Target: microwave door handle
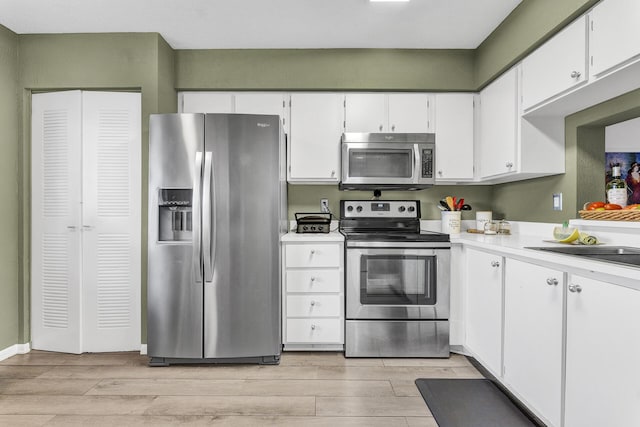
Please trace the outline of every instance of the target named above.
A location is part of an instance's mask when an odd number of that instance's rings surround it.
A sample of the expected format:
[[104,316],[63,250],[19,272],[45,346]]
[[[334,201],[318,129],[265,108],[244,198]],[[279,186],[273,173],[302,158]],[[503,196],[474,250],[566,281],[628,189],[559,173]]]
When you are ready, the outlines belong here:
[[205,161],[203,183],[203,247],[204,269],[204,278],[205,282],[211,282],[213,278],[213,265],[215,253],[215,222],[212,221],[214,213],[215,207],[212,180],[213,173],[212,156],[212,152],[206,152],[205,157]]
[[414,155],[413,161],[414,183],[418,183],[420,179],[421,172],[420,157],[420,152],[419,145],[415,144],[413,149]]
[[198,151],[195,156],[194,178],[192,200],[192,224],[193,246],[193,266],[195,274],[196,283],[202,282],[202,228],[201,201],[202,161],[202,152]]

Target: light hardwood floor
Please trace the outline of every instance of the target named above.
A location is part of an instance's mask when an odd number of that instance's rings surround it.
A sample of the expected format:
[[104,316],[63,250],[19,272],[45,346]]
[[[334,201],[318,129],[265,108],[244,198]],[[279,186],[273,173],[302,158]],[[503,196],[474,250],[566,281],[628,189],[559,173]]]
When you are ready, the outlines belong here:
[[175,365],[168,367],[147,367],[148,358],[137,353],[110,353],[78,355],[33,351],[28,354],[15,356],[0,362],[0,426],[138,426],[204,425],[225,426],[386,426],[437,426],[414,383],[416,378],[482,378],[481,374],[463,356],[453,355],[448,359],[345,359],[341,353],[324,353],[284,352],[278,366],[236,365]]

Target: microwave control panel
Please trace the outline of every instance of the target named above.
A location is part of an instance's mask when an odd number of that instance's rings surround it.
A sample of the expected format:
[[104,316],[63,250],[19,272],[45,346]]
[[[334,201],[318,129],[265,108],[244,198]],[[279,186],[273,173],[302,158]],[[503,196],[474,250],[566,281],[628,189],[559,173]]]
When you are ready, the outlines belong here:
[[433,178],[433,149],[422,149],[421,155],[422,163],[422,178]]

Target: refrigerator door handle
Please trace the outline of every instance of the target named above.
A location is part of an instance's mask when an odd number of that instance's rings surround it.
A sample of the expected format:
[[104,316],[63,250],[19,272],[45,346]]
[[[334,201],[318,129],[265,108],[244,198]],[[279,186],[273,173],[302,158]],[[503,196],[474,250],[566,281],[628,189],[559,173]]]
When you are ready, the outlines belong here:
[[212,181],[213,177],[212,152],[205,152],[205,160],[203,184],[203,249],[205,282],[211,282],[213,278],[213,262],[215,254],[215,223],[213,218],[215,207]]
[[201,226],[202,222],[201,207],[201,186],[202,156],[203,152],[197,151],[195,158],[195,164],[193,192],[192,224],[194,244],[193,245],[193,267],[194,269],[196,282],[201,283],[203,278],[201,264],[202,266],[202,234]]

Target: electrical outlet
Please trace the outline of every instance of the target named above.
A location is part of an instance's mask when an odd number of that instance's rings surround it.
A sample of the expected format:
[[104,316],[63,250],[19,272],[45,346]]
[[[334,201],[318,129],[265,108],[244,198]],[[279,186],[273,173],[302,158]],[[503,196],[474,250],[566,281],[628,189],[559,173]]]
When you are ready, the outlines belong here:
[[329,213],[330,212],[328,199],[321,199],[320,204],[320,206],[321,212],[325,213]]
[[562,193],[554,193],[553,196],[553,210],[558,211],[562,211]]

